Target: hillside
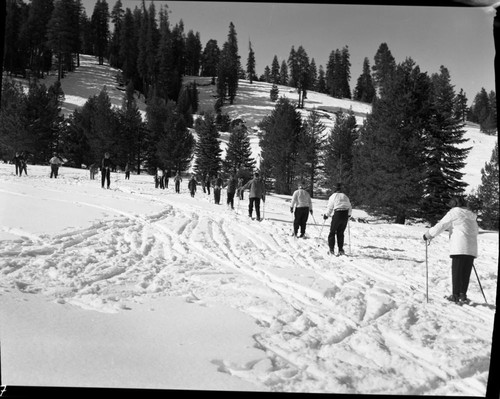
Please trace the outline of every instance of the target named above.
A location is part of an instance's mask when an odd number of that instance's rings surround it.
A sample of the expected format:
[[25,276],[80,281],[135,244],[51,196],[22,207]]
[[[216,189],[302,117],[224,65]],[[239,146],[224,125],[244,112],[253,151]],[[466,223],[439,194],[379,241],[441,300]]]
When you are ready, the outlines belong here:
[[[123,89],[118,86],[116,76],[119,71],[106,65],[99,66],[95,57],[81,54],[81,65],[75,72],[69,73],[61,82],[65,97],[62,111],[66,115],[84,104],[89,97],[96,95],[105,87],[113,105],[117,107],[121,106],[124,94]],[[251,143],[255,160],[260,152],[257,135],[258,124],[265,116],[270,114],[275,105],[270,100],[269,93],[272,85],[264,82],[252,82],[240,80],[238,94],[233,105],[225,105],[222,111],[229,114],[232,119],[240,118],[244,120],[251,133]],[[497,138],[481,133],[476,125],[466,125],[466,137],[470,140],[464,145],[473,147],[467,158],[467,166],[463,180],[469,184],[468,191],[478,186],[481,181],[481,168],[489,161]],[[322,113],[322,121],[328,131],[334,124],[334,113],[339,110],[345,111],[352,109],[359,124],[363,122],[364,116],[371,111],[371,106],[367,104],[344,99],[336,99],[326,95],[314,92],[308,92],[305,109],[301,111],[305,117],[308,111],[314,109]],[[194,81],[198,84],[200,104],[200,111],[212,111],[215,100],[215,86],[210,84],[211,78],[191,77],[185,77],[185,84]],[[298,101],[298,95],[293,88],[279,85],[279,94],[294,101]],[[138,97],[137,102],[141,113],[145,116],[146,105],[143,97]],[[223,151],[228,140],[228,133],[220,132]],[[51,75],[43,82],[48,86],[56,80],[56,75]]]

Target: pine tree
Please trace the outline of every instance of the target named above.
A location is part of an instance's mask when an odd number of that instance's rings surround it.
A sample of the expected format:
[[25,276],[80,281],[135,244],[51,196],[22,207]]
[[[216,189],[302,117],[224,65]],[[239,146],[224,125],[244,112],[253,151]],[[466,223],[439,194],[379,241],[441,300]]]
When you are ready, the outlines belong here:
[[296,176],[299,180],[306,182],[309,186],[308,190],[311,196],[314,197],[314,188],[317,184],[317,180],[320,175],[322,159],[322,154],[324,147],[324,143],[323,134],[325,130],[325,126],[321,119],[320,113],[312,109],[309,113],[304,125],[299,146],[298,161]]
[[373,82],[376,89],[379,95],[381,95],[384,88],[387,83],[391,81],[396,68],[396,64],[395,60],[386,43],[381,43],[375,55],[374,60],[374,65],[372,66],[373,76]]
[[242,123],[232,124],[230,129],[230,133],[225,159],[223,163],[223,169],[224,173],[228,174],[232,172],[236,172],[240,174],[245,170],[251,174],[255,167],[255,160],[253,160],[250,139],[246,126]]
[[215,176],[220,172],[221,166],[221,154],[222,152],[219,141],[220,135],[216,128],[214,115],[211,112],[196,120],[195,125],[195,130],[198,135],[195,148],[195,165],[194,165],[196,173],[204,178],[210,178]]
[[497,141],[490,160],[481,170],[481,183],[477,190],[477,194],[474,199],[475,207],[472,208],[478,212],[478,216],[480,226],[485,229],[489,229],[498,231],[499,227],[499,194],[500,190],[499,183],[498,141]]
[[272,62],[271,67],[270,74],[271,78],[271,82],[275,84],[280,84],[280,65],[277,56],[275,55]]
[[198,76],[200,71],[201,64],[201,60],[202,48],[199,31],[195,33],[191,30],[187,33],[186,42],[186,63],[185,74],[189,76]]
[[270,99],[272,102],[276,102],[278,100],[279,96],[279,90],[276,84],[273,84],[271,89],[270,92]]
[[309,67],[309,79],[308,77],[309,83],[309,88],[312,90],[316,90],[318,83],[318,72],[316,64],[314,58],[312,58]]
[[94,53],[98,58],[99,65],[104,65],[104,59],[108,47],[109,33],[109,28],[108,21],[110,16],[109,13],[109,8],[106,0],[97,0],[93,12],[91,19],[91,24],[94,41]]
[[440,73],[431,75],[432,87],[431,104],[432,112],[424,137],[426,143],[425,158],[426,171],[424,197],[422,204],[423,217],[433,224],[447,211],[446,203],[453,196],[463,194],[466,184],[461,180],[464,174],[460,171],[465,165],[465,161],[470,148],[458,147],[468,140],[463,137],[465,132],[463,124],[455,115],[454,108],[455,95],[448,70],[441,65]]
[[266,65],[266,67],[264,69],[263,79],[262,80],[267,83],[271,83],[271,71],[269,67],[269,66]]
[[250,82],[250,84],[252,84],[255,76],[255,54],[253,50],[250,41],[249,44],[249,52],[247,62],[247,68],[246,73],[248,78]]
[[121,68],[123,62],[120,58],[121,31],[123,26],[124,12],[121,0],[117,0],[111,12],[111,21],[114,27],[111,37],[109,45],[109,53],[108,57],[110,66],[116,68]]
[[379,210],[390,216],[395,216],[396,223],[403,224],[408,216],[416,214],[419,209],[423,191],[424,169],[423,133],[427,127],[426,122],[429,117],[429,106],[430,86],[429,77],[419,69],[412,59],[408,58],[404,63],[398,65],[394,77],[384,90],[382,96],[373,103],[372,110],[360,132],[359,144],[355,148],[354,170],[355,188],[353,197],[354,201],[367,206],[373,211]]
[[289,79],[288,68],[287,64],[285,60],[283,60],[281,64],[279,76],[280,76],[280,84],[285,86],[289,84]]
[[317,85],[315,89],[316,89],[317,92],[325,94],[327,93],[327,88],[325,76],[325,73],[322,65],[320,65],[318,75]]
[[227,97],[231,105],[232,105],[236,96],[238,85],[238,73],[240,69],[240,58],[238,54],[238,48],[235,28],[233,23],[231,21],[229,28],[229,32],[227,40],[224,44],[221,53],[218,66],[218,74],[217,87],[218,97],[224,101]]
[[44,73],[49,70],[51,65],[50,60],[52,54],[47,46],[47,27],[54,8],[53,0],[33,0],[29,8],[29,13],[20,30],[21,41],[23,41],[27,47],[28,57],[28,62],[26,67],[30,69],[33,75],[38,78],[44,78]]
[[260,122],[259,126],[262,130],[259,134],[259,140],[261,151],[262,162],[260,166],[262,172],[267,178],[274,179],[275,191],[279,194],[291,194],[294,180],[296,175],[296,171],[299,148],[302,131],[302,122],[300,113],[296,110],[295,106],[286,98],[282,97],[277,102],[273,111]]
[[22,46],[20,36],[21,28],[28,17],[29,5],[22,1],[19,0],[15,1],[7,1],[5,4],[5,27],[3,39],[4,42],[3,63],[4,70],[11,73],[25,75],[25,69],[28,62],[23,47],[28,45]]
[[358,79],[356,87],[354,93],[354,100],[363,102],[367,103],[371,103],[375,95],[375,88],[374,88],[371,76],[370,69],[369,61],[366,56],[363,63],[363,68],[362,73]]
[[134,82],[134,87],[138,84],[137,75],[138,77],[137,66],[137,55],[138,51],[137,46],[137,40],[135,32],[135,26],[134,17],[130,9],[126,8],[120,34],[119,57],[122,63],[121,66],[125,85],[130,81]]
[[217,40],[210,39],[207,43],[204,49],[202,57],[201,76],[213,77],[217,76],[217,67],[219,62],[220,54],[220,50],[217,44]]
[[7,79],[2,79],[2,94],[0,106],[0,154],[3,159],[8,159],[13,157],[16,151],[27,148],[30,141],[29,134],[27,130],[28,123],[25,116],[26,115],[25,108],[26,106],[24,90],[21,84],[9,78]]
[[468,110],[467,103],[468,100],[465,93],[462,88],[460,91],[456,96],[454,104],[454,112],[456,117],[463,122],[466,122]]
[[352,111],[348,113],[338,110],[335,114],[335,125],[330,131],[327,141],[325,151],[325,163],[324,168],[326,180],[326,185],[333,188],[336,183],[341,182],[347,187],[351,186],[353,175],[354,144],[358,137],[356,119]]

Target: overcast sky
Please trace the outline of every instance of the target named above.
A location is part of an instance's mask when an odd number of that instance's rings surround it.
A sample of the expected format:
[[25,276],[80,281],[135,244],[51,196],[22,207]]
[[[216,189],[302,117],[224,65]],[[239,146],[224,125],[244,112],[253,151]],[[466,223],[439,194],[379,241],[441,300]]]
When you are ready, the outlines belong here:
[[[220,48],[227,39],[230,21],[235,26],[242,65],[246,68],[249,40],[255,53],[257,74],[261,76],[266,65],[270,66],[275,54],[280,63],[288,58],[292,45],[296,49],[302,44],[310,59],[314,58],[317,66],[322,65],[325,69],[330,53],[347,45],[351,58],[351,91],[355,87],[365,56],[373,66],[375,54],[381,43],[386,42],[398,64],[410,56],[428,74],[437,73],[441,64],[448,68],[457,93],[462,88],[466,93],[470,103],[483,86],[488,92],[495,90],[493,24],[494,12],[489,7],[430,7],[347,5],[337,4],[273,3],[186,1],[154,1],[156,12],[163,6],[168,5],[170,22],[172,26],[182,19],[186,33],[190,30],[199,33],[203,48],[210,39],[216,39]],[[141,4],[141,0],[122,0],[123,8],[133,9]],[[88,17],[92,16],[95,0],[83,0]],[[107,0],[111,12],[116,1]],[[152,3],[146,0],[147,7]]]

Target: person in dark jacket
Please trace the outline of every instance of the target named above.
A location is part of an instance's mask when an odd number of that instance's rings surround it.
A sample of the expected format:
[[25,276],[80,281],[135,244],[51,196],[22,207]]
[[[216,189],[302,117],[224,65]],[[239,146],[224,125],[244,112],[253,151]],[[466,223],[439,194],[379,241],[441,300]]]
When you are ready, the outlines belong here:
[[433,227],[428,230],[423,237],[425,241],[430,240],[438,235],[445,230],[449,230],[449,253],[452,260],[451,268],[452,270],[452,294],[446,298],[454,303],[468,303],[467,292],[471,273],[475,259],[478,255],[478,232],[477,215],[467,208],[467,201],[462,197],[452,197],[448,203],[450,209],[444,217]]
[[215,204],[220,204],[221,192],[222,187],[223,183],[223,179],[218,175],[214,182],[214,200]]
[[130,178],[130,166],[128,160],[125,166],[125,179],[129,180]]
[[106,181],[108,190],[110,187],[110,174],[111,170],[113,167],[113,163],[110,158],[110,153],[106,152],[103,159],[102,158],[101,167],[101,185],[103,189]]
[[248,209],[249,213],[249,217],[252,217],[253,209],[255,205],[255,209],[258,222],[261,220],[260,215],[260,201],[265,202],[265,188],[264,183],[261,179],[258,172],[254,172],[254,178],[247,182],[241,189],[243,191],[249,188],[249,205]]
[[192,198],[193,196],[194,198],[197,188],[197,182],[194,175],[193,175],[188,183],[188,188],[190,192]]
[[238,182],[236,178],[234,173],[232,173],[229,178],[229,179],[224,187],[227,189],[227,205],[231,207],[232,210],[234,210],[234,198],[236,191]]
[[239,201],[244,199],[243,194],[243,189],[242,191],[243,183],[243,179],[242,177],[238,178],[237,191]]
[[180,193],[180,184],[182,180],[182,178],[180,174],[180,172],[177,172],[174,178],[175,187],[175,191],[176,193]]
[[208,176],[205,181],[205,186],[207,190],[208,195],[210,195],[210,188],[211,184],[210,180],[210,176]]

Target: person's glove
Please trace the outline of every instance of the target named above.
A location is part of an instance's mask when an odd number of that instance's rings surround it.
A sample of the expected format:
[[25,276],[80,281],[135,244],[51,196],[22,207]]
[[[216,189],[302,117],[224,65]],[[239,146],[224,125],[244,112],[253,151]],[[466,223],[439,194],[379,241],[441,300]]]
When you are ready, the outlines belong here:
[[290,212],[293,213],[293,207],[290,207]]
[[328,219],[328,215],[324,214],[323,217],[324,220]]
[[429,234],[428,236],[428,233],[425,233],[423,236],[424,241],[430,240],[432,238]]

